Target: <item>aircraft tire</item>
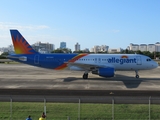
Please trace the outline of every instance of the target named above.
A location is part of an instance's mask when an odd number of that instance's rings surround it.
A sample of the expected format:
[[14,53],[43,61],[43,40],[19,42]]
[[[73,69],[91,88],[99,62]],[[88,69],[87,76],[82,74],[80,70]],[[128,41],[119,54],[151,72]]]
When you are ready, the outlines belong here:
[[88,74],[83,74],[83,79],[88,79]]
[[139,78],[139,75],[136,75],[136,78]]

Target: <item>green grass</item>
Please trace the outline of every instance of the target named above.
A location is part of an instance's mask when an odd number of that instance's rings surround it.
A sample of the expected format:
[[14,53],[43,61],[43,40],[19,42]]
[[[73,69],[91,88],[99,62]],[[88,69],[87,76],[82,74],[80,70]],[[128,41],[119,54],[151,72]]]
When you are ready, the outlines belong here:
[[[25,120],[28,115],[31,115],[33,120],[38,120],[44,110],[44,103],[36,102],[13,102],[12,105],[12,110],[9,102],[0,102],[0,120],[11,120],[12,117],[12,120]],[[149,118],[149,108],[147,104],[114,104],[114,119],[117,120],[148,120]],[[46,103],[47,119],[48,120],[67,120],[68,115],[69,116],[71,120],[77,120],[79,115],[78,110],[79,112],[79,107],[78,103]],[[80,116],[81,120],[112,120],[112,104],[91,104],[81,103],[80,106]],[[151,120],[156,120],[160,119],[160,113],[159,115],[160,109],[160,105],[156,105],[155,104],[151,105]]]
[[21,63],[14,61],[12,62],[5,62],[5,64],[21,64]]
[[14,62],[0,62],[0,64],[21,64],[21,63],[13,61]]

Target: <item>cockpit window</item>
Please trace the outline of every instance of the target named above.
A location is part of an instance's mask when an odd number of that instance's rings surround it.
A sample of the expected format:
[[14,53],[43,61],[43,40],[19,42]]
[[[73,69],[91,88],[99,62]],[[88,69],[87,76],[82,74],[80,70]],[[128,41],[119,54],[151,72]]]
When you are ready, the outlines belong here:
[[150,61],[152,60],[148,58],[147,60],[146,58],[146,61]]

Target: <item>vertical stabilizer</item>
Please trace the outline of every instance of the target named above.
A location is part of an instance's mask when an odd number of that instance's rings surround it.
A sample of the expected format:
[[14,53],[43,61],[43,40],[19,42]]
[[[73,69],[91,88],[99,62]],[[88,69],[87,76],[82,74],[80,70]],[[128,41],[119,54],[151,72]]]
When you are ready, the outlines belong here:
[[19,32],[18,30],[10,30],[12,40],[14,47],[15,53],[18,54],[34,54],[39,53],[35,51],[29,44],[25,39]]

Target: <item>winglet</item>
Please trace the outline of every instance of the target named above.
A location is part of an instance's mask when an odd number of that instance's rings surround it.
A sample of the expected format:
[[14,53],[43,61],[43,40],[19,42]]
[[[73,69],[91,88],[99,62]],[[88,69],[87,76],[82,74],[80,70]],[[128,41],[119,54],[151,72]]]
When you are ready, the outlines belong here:
[[25,39],[20,33],[18,30],[10,30],[12,40],[14,47],[15,53],[18,54],[34,54],[39,53],[35,51],[29,44]]

